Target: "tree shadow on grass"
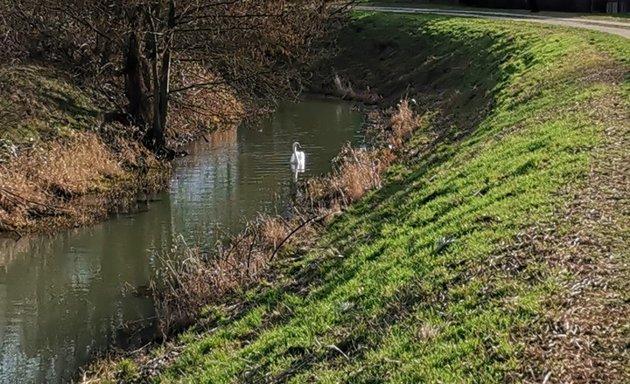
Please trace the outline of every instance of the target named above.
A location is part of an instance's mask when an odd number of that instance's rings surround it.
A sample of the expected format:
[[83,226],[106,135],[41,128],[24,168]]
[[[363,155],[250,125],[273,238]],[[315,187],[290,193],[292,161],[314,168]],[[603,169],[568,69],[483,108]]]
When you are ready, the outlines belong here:
[[53,91],[47,91],[42,94],[44,99],[52,103],[60,110],[66,113],[76,119],[86,119],[99,117],[102,113],[101,111],[87,108],[80,104],[77,99],[69,95]]

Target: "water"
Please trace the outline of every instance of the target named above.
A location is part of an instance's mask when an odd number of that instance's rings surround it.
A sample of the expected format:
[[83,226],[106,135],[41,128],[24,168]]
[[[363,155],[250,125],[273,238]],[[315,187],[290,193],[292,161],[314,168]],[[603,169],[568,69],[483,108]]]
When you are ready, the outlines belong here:
[[258,211],[277,212],[286,207],[295,177],[288,164],[292,141],[300,141],[307,156],[307,169],[299,178],[326,172],[330,169],[330,161],[346,141],[358,141],[362,116],[348,104],[335,101],[310,100],[297,104],[285,104],[271,117],[258,126],[214,135],[207,142],[198,142],[190,147],[190,156],[178,160],[169,191],[150,198],[139,213],[121,215],[89,228],[66,231],[57,235],[24,238],[19,241],[0,240],[0,383],[45,383],[68,382],[93,353],[129,336],[116,331],[123,325],[146,324],[154,314],[150,299],[130,293],[147,284],[156,267],[155,250],[168,249],[180,233],[189,242],[211,246],[222,233],[235,231],[242,227],[245,219],[255,217]]

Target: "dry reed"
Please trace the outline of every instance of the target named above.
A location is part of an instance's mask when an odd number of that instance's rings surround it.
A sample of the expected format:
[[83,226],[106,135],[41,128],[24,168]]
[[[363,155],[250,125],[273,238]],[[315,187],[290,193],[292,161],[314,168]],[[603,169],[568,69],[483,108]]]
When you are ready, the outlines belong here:
[[392,114],[391,119],[392,133],[390,137],[390,144],[396,147],[402,146],[411,136],[414,130],[421,125],[422,121],[421,117],[414,112],[411,107],[408,99],[402,99],[399,103],[394,113]]
[[365,90],[361,90],[357,91],[353,88],[352,84],[348,81],[344,81],[337,73],[333,77],[333,85],[335,94],[339,97],[346,99],[353,100],[361,102],[368,104],[374,104],[378,102],[381,98],[380,96],[372,92],[369,87]]
[[[7,231],[27,232],[35,230],[48,229],[55,224],[70,223],[77,225],[89,222],[106,214],[108,209],[104,201],[100,200],[89,204],[81,199],[88,195],[101,195],[107,193],[120,197],[123,189],[132,190],[131,185],[140,184],[133,172],[140,167],[160,166],[145,149],[140,146],[121,140],[114,146],[107,145],[95,132],[74,132],[72,135],[28,148],[24,148],[0,165],[0,230]],[[148,177],[142,184],[150,182]],[[121,190],[113,193],[116,188]]]

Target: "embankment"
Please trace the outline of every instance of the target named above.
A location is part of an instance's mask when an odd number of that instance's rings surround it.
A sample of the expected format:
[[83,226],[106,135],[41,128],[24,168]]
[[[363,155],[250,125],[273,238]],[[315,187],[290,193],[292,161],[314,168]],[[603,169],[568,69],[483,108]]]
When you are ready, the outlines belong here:
[[[164,188],[169,178],[170,164],[158,159],[141,144],[142,134],[132,127],[110,121],[110,111],[117,110],[101,91],[78,85],[78,81],[60,70],[33,65],[6,65],[0,67],[0,231],[18,236],[28,232],[50,232],[60,228],[84,225],[103,218],[114,211],[131,209],[139,193],[148,194]],[[193,117],[175,106],[171,113],[170,146],[196,138],[206,130],[216,129],[219,119]],[[208,107],[218,114],[229,110],[238,115],[240,107],[234,96],[222,89],[206,92]],[[217,92],[223,92],[222,98],[213,98]]]
[[[307,248],[290,248],[275,261],[273,272],[263,284],[209,307],[195,328],[163,348],[115,363],[100,379],[131,381],[150,378],[156,382],[379,382],[627,381],[628,319],[630,315],[627,241],[629,184],[630,90],[628,82],[630,43],[619,38],[590,32],[507,22],[424,16],[407,16],[358,13],[340,37],[342,50],[334,62],[321,65],[324,74],[338,73],[341,80],[358,92],[378,94],[386,105],[405,95],[414,99],[423,121],[406,145],[403,158],[388,171],[381,186],[331,222],[320,240]],[[323,75],[318,81],[322,90],[333,81]]]

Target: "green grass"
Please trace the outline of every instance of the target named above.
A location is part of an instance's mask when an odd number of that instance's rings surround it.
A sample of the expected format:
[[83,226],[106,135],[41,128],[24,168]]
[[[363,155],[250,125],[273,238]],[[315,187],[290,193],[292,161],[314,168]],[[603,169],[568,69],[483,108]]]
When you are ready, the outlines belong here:
[[[523,348],[514,335],[544,314],[544,301],[555,291],[560,272],[549,268],[540,255],[511,253],[509,247],[521,233],[555,222],[554,216],[568,189],[577,189],[585,183],[593,151],[601,145],[605,118],[593,113],[597,105],[615,97],[626,101],[619,108],[628,108],[628,62],[630,43],[622,39],[589,32],[504,22],[423,16],[358,13],[340,40],[345,49],[332,65],[357,86],[370,86],[391,101],[404,94],[418,98],[421,108],[434,112],[410,142],[410,159],[390,169],[383,188],[370,194],[332,224],[315,249],[295,250],[276,266],[277,278],[237,297],[241,310],[235,314],[218,305],[204,321],[209,330],[185,333],[179,342],[187,347],[156,382],[220,383],[273,381],[304,382],[501,382],[523,368]],[[558,236],[572,229],[557,227]],[[440,138],[427,145],[437,132]]]
[[77,86],[63,74],[53,69],[32,65],[0,66],[0,143],[17,145],[36,142],[40,140],[66,135],[74,129],[85,130],[97,130],[102,120],[102,109],[107,105],[98,105],[93,95]]
[[478,8],[469,6],[461,5],[438,4],[432,3],[417,3],[401,1],[373,0],[359,0],[360,5],[383,6],[401,7],[412,8],[425,8],[448,9],[478,9]]
[[117,370],[120,372],[120,377],[125,381],[130,381],[138,378],[139,375],[137,366],[134,362],[128,359],[122,359],[118,364]]

